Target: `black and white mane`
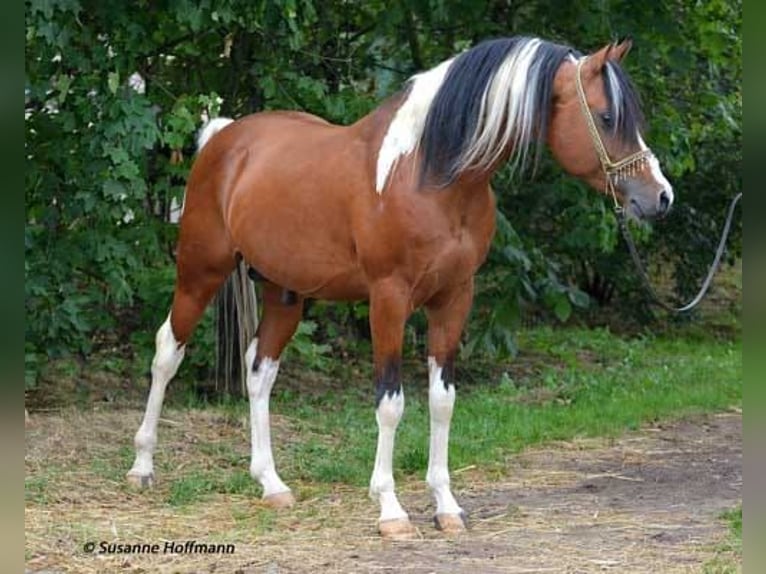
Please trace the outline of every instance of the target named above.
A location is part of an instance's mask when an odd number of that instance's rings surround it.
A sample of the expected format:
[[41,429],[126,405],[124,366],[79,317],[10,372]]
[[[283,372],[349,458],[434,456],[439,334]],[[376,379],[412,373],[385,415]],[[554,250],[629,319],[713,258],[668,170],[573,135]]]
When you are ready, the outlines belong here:
[[[382,193],[387,178],[399,157],[420,149],[420,182],[441,186],[447,185],[468,168],[486,168],[498,161],[507,150],[511,150],[509,161],[514,170],[524,171],[532,158],[536,162],[546,137],[552,108],[553,80],[558,69],[567,56],[576,61],[581,55],[570,47],[531,37],[514,37],[486,41],[439,65],[410,79],[406,96],[390,124],[378,156],[376,190]],[[604,88],[609,107],[609,124],[601,122],[601,128],[635,145],[643,122],[638,95],[625,71],[611,59],[603,69]]]

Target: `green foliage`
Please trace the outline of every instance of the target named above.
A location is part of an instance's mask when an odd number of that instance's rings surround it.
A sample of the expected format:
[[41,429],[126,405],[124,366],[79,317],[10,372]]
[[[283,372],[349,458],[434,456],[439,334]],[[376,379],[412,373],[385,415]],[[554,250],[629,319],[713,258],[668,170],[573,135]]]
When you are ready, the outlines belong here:
[[469,327],[468,339],[463,348],[463,356],[468,357],[477,349],[494,356],[504,357],[515,354],[516,350],[513,334],[522,321],[522,313],[528,310],[535,303],[547,310],[556,321],[565,322],[571,315],[573,308],[586,308],[589,304],[589,297],[576,286],[567,283],[560,278],[560,268],[557,262],[545,256],[540,248],[529,242],[525,243],[500,209],[497,213],[497,230],[485,268],[479,276],[473,321]]
[[[668,219],[633,230],[640,248],[654,270],[660,268],[656,283],[666,276],[674,278],[671,296],[687,300],[699,286],[714,253],[729,201],[741,188],[741,76],[741,2],[670,2],[651,10],[638,10],[629,2],[574,2],[546,15],[534,9],[530,17],[570,44],[587,50],[599,48],[609,38],[631,33],[635,45],[623,63],[641,94],[648,127],[646,138],[675,188],[676,203]],[[576,285],[598,305],[609,305],[619,298],[615,311],[643,321],[652,318],[649,300],[618,233],[609,198],[601,197],[563,173],[546,157],[533,181],[513,181],[502,172],[496,180],[500,209],[512,220],[520,236],[557,264],[556,278],[560,283]],[[736,217],[729,245],[729,263],[741,254],[742,218]]]
[[[167,221],[173,204],[180,204],[202,114],[239,116],[263,109],[302,109],[340,123],[351,123],[401,86],[410,73],[433,65],[486,37],[523,33],[543,35],[588,51],[621,34],[632,33],[636,44],[625,63],[643,96],[650,129],[648,139],[676,188],[677,202],[672,217],[641,233],[641,248],[672,275],[678,296],[687,296],[708,264],[727,201],[741,186],[741,2],[669,2],[644,11],[623,0],[570,2],[552,9],[549,2],[515,3],[431,0],[407,2],[319,2],[302,0],[153,3],[96,3],[83,0],[27,0],[26,5],[26,225],[25,229],[26,383],[29,389],[48,357],[88,353],[103,344],[129,344],[139,353],[150,355],[153,335],[170,305],[176,228]],[[500,172],[494,184],[499,198],[498,235],[476,285],[478,293],[466,343],[466,353],[513,354],[513,328],[530,313],[561,322],[591,303],[608,304],[617,290],[624,309],[647,314],[648,307],[619,242],[608,202],[562,173],[547,157],[532,183]],[[312,308],[290,352],[318,368],[325,368],[329,341],[342,353],[357,340],[369,345],[365,323],[366,304]],[[192,353],[195,372],[203,372],[214,356],[207,352]],[[737,218],[729,256],[741,254],[741,222]],[[416,337],[424,327],[417,317],[410,328]],[[201,347],[212,346],[212,335],[206,335]],[[145,86],[135,87],[138,73]]]
[[327,355],[331,348],[329,344],[318,344],[312,338],[317,328],[316,322],[312,321],[301,321],[293,337],[284,352],[286,357],[296,356],[308,369],[322,371],[327,371],[330,367],[330,360]]

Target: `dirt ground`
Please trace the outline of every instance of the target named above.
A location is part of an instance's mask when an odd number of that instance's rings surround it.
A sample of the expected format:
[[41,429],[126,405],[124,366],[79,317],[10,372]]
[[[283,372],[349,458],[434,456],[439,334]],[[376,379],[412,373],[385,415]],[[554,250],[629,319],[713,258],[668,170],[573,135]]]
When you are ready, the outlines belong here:
[[[399,481],[400,499],[421,534],[418,540],[402,542],[381,541],[375,533],[376,508],[361,487],[295,485],[299,500],[297,507],[277,514],[263,507],[259,501],[242,495],[215,494],[197,503],[178,507],[167,504],[167,488],[184,472],[183,463],[167,468],[152,491],[133,492],[122,483],[122,467],[130,458],[130,440],[141,413],[72,411],[34,415],[26,433],[26,564],[28,573],[81,572],[180,572],[256,574],[347,572],[463,573],[582,572],[659,573],[700,572],[728,534],[720,514],[742,502],[742,463],[741,414],[734,411],[648,427],[617,439],[590,439],[554,444],[512,456],[491,470],[472,467],[453,470],[454,493],[469,515],[469,531],[450,539],[431,527],[432,503],[423,481],[412,479]],[[247,451],[247,429],[222,425],[205,411],[177,411],[166,414],[158,449],[168,461],[195,455],[195,443],[207,434],[221,441],[241,441],[243,456]],[[85,541],[155,542],[191,540],[235,543],[234,554],[172,554],[105,556],[82,551]],[[275,443],[288,432],[289,421],[275,420]]]

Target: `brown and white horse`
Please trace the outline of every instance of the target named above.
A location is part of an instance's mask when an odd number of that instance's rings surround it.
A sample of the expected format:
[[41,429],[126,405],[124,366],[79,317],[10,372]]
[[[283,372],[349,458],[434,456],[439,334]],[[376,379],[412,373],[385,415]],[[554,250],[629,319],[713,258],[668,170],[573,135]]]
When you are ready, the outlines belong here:
[[144,487],[154,481],[153,456],[165,387],[180,365],[189,336],[213,296],[234,271],[246,265],[264,279],[262,319],[246,354],[252,437],[251,475],[263,485],[263,498],[276,507],[293,504],[294,496],[276,472],[270,441],[269,396],[278,371],[281,352],[297,329],[305,299],[369,300],[376,391],[375,396],[378,444],[369,493],[380,502],[379,531],[385,536],[408,536],[414,530],[395,493],[392,464],[395,433],[405,406],[400,371],[404,325],[413,310],[424,307],[428,321],[429,400],[431,432],[427,481],[436,500],[436,527],[451,531],[464,529],[464,512],[451,492],[448,465],[448,437],[455,396],[453,363],[473,297],[474,276],[486,257],[495,228],[495,201],[489,184],[494,172],[508,161],[523,170],[545,142],[563,169],[617,200],[632,217],[645,218],[665,214],[673,201],[672,189],[642,138],[638,97],[619,63],[631,44],[622,40],[585,57],[565,46],[535,38],[519,37],[487,41],[411,79],[402,91],[350,126],[337,126],[309,114],[294,112],[264,112],[233,120],[218,118],[205,126],[199,140],[200,152],[190,173],[180,225],[175,292],[169,316],[157,333],[151,385],[145,416],[135,438],[136,459],[127,479]]

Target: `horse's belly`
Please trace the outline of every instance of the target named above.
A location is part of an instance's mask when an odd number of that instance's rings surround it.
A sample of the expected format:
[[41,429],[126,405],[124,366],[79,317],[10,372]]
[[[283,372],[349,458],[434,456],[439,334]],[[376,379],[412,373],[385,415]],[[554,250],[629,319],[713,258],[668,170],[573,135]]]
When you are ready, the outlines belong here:
[[304,293],[305,296],[318,299],[334,301],[353,301],[367,299],[369,296],[369,291],[365,280],[361,270],[357,268],[337,275],[323,284],[320,288],[310,291]]
[[366,298],[367,290],[362,271],[355,259],[353,250],[345,246],[345,242],[339,243],[316,229],[305,228],[301,231],[283,223],[281,229],[270,229],[270,224],[253,225],[243,237],[234,237],[239,251],[248,265],[254,268],[261,277],[270,282],[310,298],[337,300],[354,300]]
[[348,222],[342,195],[331,188],[315,189],[311,187],[285,184],[252,188],[235,199],[230,209],[230,224],[233,242],[248,263],[269,281],[308,297],[336,299],[361,299],[367,294]]

